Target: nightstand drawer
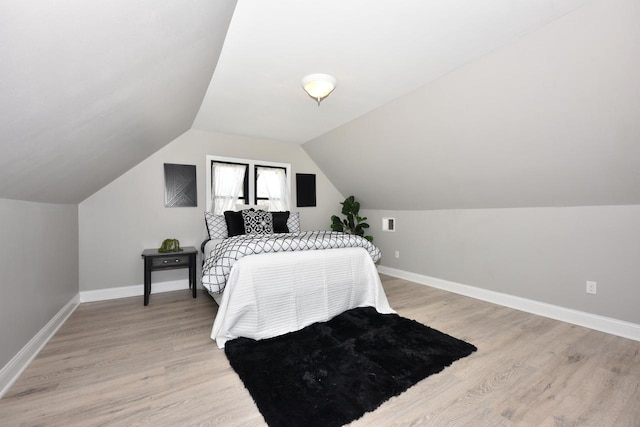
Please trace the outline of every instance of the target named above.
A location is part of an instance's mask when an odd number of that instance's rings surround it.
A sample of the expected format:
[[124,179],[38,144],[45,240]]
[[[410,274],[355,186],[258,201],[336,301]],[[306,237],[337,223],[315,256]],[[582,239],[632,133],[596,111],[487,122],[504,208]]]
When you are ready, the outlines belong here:
[[172,267],[181,266],[189,266],[189,256],[183,256],[154,257],[152,259],[152,268]]

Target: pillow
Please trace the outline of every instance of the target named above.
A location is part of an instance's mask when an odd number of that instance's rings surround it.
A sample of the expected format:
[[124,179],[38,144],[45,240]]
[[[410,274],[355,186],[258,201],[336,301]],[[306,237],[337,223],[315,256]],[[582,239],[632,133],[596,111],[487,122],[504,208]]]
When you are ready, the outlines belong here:
[[287,226],[290,233],[296,233],[300,232],[300,225],[299,212],[291,212],[289,215],[287,222]]
[[287,226],[287,222],[289,217],[289,211],[285,211],[281,212],[271,212],[272,216],[273,224],[273,229],[274,233],[288,233],[289,231]]
[[267,212],[262,210],[243,210],[241,213],[244,220],[245,234],[269,234],[273,233],[273,221],[271,212]]
[[245,234],[244,221],[242,214],[242,212],[229,211],[225,211],[224,215],[226,223],[228,235],[230,237]]
[[228,237],[228,233],[226,221],[224,215],[216,215],[210,212],[205,212],[205,220],[210,240],[211,239],[223,239]]

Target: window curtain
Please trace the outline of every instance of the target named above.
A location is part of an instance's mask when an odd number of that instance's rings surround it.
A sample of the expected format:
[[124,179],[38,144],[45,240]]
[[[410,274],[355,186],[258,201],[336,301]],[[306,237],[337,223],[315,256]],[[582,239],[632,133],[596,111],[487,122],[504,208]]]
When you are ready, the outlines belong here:
[[243,189],[244,177],[247,165],[243,165],[216,163],[212,163],[212,186],[213,190],[212,201],[212,213],[220,215],[229,210],[234,210],[235,205]]
[[289,189],[287,183],[285,170],[277,168],[264,168],[258,167],[257,170],[258,175],[257,180],[258,190],[258,194],[266,194],[269,199],[268,202],[268,211],[285,211],[290,210],[290,202]]

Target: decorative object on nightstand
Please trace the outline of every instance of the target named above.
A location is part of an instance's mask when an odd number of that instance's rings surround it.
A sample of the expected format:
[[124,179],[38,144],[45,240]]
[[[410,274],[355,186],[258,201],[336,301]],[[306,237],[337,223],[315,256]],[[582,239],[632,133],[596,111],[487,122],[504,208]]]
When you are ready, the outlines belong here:
[[192,291],[193,298],[196,298],[196,264],[197,248],[188,246],[178,250],[181,252],[160,252],[160,249],[145,249],[141,255],[144,260],[144,305],[147,306],[149,302],[149,298],[151,291],[151,272],[156,271],[185,268],[189,268],[189,287]]
[[162,244],[160,248],[159,247],[158,252],[162,253],[175,252],[181,252],[184,250],[180,248],[179,240],[175,239],[165,239]]

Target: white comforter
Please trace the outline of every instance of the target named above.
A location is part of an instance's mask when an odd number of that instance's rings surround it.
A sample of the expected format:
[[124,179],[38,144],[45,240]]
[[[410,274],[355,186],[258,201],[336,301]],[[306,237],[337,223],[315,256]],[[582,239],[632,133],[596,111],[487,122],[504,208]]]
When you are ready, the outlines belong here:
[[364,306],[373,306],[381,313],[394,313],[389,305],[374,264],[367,250],[360,248],[343,248],[310,251],[271,253],[247,256],[237,261],[231,270],[214,323],[211,336],[222,349],[227,341],[241,336],[256,339],[269,338],[297,330],[316,322],[328,320],[348,309]]

